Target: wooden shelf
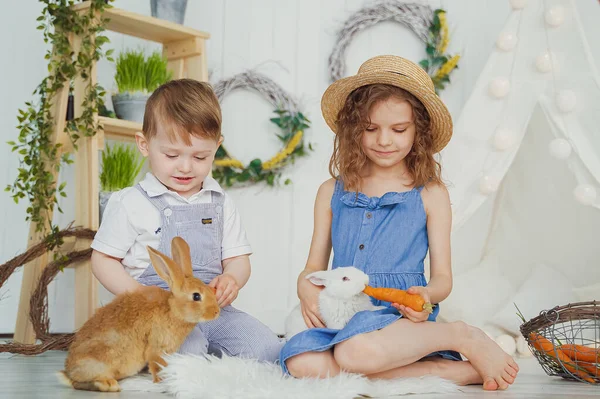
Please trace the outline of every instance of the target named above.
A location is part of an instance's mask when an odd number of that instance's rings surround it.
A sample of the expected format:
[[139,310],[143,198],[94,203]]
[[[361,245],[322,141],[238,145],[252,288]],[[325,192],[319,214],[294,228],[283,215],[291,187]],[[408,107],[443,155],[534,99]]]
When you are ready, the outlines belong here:
[[100,116],[98,119],[104,130],[104,139],[126,141],[135,141],[135,134],[138,132],[142,132],[142,123],[107,117]]
[[[104,149],[104,140],[114,140],[135,143],[135,134],[138,132],[142,132],[142,124],[137,122],[108,117],[99,116],[98,119],[99,124],[103,128],[97,132],[99,143],[99,149]],[[62,144],[61,151],[63,153],[69,153],[73,151],[73,144],[66,133],[59,134],[58,143]]]
[[[106,29],[112,31],[160,43],[163,48],[163,56],[168,59],[167,67],[173,74],[173,79],[187,78],[207,82],[208,76],[205,40],[210,38],[210,34],[170,22],[112,7],[103,11],[103,16],[108,18]],[[102,129],[93,137],[81,137],[74,157],[76,177],[75,224],[97,231],[99,224],[99,152],[103,149],[105,139],[130,142],[135,141],[135,134],[142,131],[142,123],[97,116]],[[42,256],[30,262],[24,267],[14,339],[17,342],[32,344],[37,340],[29,316],[29,306],[31,295],[51,255],[45,252]],[[81,327],[94,312],[97,305],[97,283],[92,274],[89,259],[75,269],[75,329]],[[53,143],[62,144],[61,153],[69,153],[74,151],[68,135],[64,133],[64,122],[67,108],[69,87],[65,84],[55,96],[51,111],[53,117],[57,122],[54,128]],[[83,111],[83,102],[88,85],[97,83],[96,66],[93,61],[91,75],[84,78],[79,74],[74,82],[75,116],[81,115]],[[44,238],[36,223],[31,223],[28,241],[28,248],[36,244]],[[83,43],[82,32],[72,32],[71,48],[76,55]],[[90,11],[90,0],[72,6],[75,11],[83,13]],[[58,178],[59,168],[45,169],[54,179]],[[87,243],[71,242],[69,248],[89,247]],[[55,56],[65,50],[54,47],[52,51]],[[52,209],[48,210],[51,218]]]
[[[143,15],[117,8],[112,7],[106,9],[103,15],[109,19],[107,26],[107,30],[117,32],[128,35],[164,44],[197,38],[201,38],[206,39],[210,38],[210,34],[177,24],[176,23],[148,16]],[[84,11],[90,7],[90,1],[86,1],[73,6],[75,10]]]

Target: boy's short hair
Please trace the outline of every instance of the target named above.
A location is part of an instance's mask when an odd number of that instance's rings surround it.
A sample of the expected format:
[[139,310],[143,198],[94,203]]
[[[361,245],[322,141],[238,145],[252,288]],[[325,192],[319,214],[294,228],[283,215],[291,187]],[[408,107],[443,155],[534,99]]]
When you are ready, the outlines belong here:
[[218,140],[221,136],[221,124],[222,120],[221,109],[217,97],[209,84],[192,79],[178,79],[167,82],[156,89],[149,98],[146,104],[143,125],[143,133],[147,140],[156,135],[159,124],[164,128],[171,141],[176,141],[178,136],[186,145],[191,145],[190,135],[203,138]]

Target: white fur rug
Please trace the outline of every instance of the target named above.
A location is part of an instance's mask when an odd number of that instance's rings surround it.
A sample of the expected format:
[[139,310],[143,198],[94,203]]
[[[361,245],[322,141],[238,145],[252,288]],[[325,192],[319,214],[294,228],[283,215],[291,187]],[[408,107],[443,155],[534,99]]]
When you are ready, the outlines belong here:
[[344,373],[330,379],[297,379],[284,375],[279,366],[250,360],[224,356],[220,359],[212,356],[200,356],[175,354],[165,356],[168,366],[161,371],[163,382],[153,385],[150,375],[141,375],[120,381],[122,391],[148,391],[168,393],[182,399],[200,398],[204,399],[223,398],[284,398],[288,399],[303,398],[354,398],[358,396],[375,397],[427,393],[444,393],[457,392],[458,388],[455,384],[437,377],[407,378],[392,380],[382,380],[372,381],[360,375]]

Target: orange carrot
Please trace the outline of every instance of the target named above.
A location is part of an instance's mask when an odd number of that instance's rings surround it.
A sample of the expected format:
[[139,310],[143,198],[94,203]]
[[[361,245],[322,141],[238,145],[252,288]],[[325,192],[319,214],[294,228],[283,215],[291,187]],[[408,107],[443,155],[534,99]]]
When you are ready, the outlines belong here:
[[600,355],[599,351],[593,348],[587,347],[582,345],[570,344],[565,344],[560,346],[560,349],[569,357],[574,360],[578,362],[577,364],[587,370],[591,375],[596,376],[600,376],[598,368],[592,363],[600,363]]
[[586,346],[573,344],[565,344],[560,347],[563,352],[568,356],[573,359],[579,361],[583,361],[591,363],[600,363],[600,351]]
[[433,313],[433,308],[431,303],[426,303],[424,299],[418,294],[409,294],[407,291],[393,288],[375,288],[367,285],[363,292],[367,295],[379,300],[406,306],[418,312],[425,311],[429,313]]
[[595,385],[595,380],[590,377],[584,370],[576,368],[572,359],[565,354],[560,348],[556,347],[546,338],[534,332],[533,332],[528,335],[530,340],[535,349],[544,353],[549,356],[559,360],[559,363],[562,363],[563,367],[576,376]]

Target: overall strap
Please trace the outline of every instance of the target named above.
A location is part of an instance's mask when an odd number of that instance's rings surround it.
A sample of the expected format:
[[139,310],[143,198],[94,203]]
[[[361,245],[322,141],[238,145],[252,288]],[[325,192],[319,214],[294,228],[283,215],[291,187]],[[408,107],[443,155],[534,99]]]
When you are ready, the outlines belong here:
[[138,182],[135,186],[150,203],[158,209],[161,213],[162,214],[165,209],[170,207],[163,195],[153,196],[155,197],[150,197],[147,193],[141,186]]
[[213,191],[211,191],[211,202],[214,204],[223,205],[224,203],[224,195],[220,193]]

